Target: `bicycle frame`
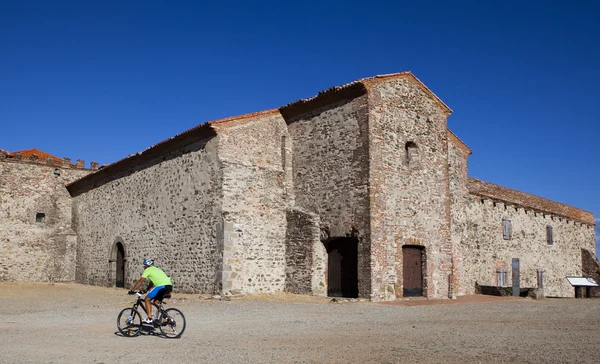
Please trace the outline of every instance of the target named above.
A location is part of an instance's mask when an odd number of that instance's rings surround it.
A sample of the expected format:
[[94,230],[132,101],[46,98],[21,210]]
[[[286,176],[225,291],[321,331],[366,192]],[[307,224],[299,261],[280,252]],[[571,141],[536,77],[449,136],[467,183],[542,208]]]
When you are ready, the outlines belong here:
[[[140,293],[136,293],[137,297],[137,301],[133,304],[132,309],[137,311],[139,306],[141,306],[146,314],[150,317],[151,317],[151,313],[150,315],[146,310],[145,300]],[[163,303],[162,301],[157,304],[153,302],[152,301],[154,300],[151,300],[151,305],[157,307],[156,317],[154,318],[158,318],[160,314],[164,311]]]

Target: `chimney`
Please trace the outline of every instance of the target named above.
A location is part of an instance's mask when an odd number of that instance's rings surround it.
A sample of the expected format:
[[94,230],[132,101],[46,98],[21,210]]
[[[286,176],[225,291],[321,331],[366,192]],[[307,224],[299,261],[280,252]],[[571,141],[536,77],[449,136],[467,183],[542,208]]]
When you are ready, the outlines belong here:
[[14,152],[13,156],[15,160],[22,160],[22,156],[21,153],[17,153],[19,152],[15,153]]
[[4,150],[0,150],[0,160],[2,160],[7,159],[8,155],[8,153]]
[[84,164],[84,160],[80,159],[79,158],[76,162],[76,167],[82,169],[83,169],[85,165]]
[[91,169],[93,170],[97,170],[98,168],[98,162],[94,161],[92,161],[91,164]]
[[32,154],[30,158],[32,160],[30,161],[37,162],[38,160],[38,155],[34,153],[35,154]]
[[70,158],[63,158],[62,162],[62,166],[65,167],[70,167]]

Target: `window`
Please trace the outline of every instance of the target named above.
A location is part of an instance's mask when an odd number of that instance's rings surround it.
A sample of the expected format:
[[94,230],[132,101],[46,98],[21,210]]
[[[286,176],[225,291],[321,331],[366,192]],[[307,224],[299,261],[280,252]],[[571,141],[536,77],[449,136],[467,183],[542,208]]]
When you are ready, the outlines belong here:
[[507,285],[507,271],[505,268],[501,268],[497,270],[497,286],[502,287],[506,287]]
[[504,240],[510,240],[512,236],[512,229],[511,220],[507,218],[504,218],[503,221],[503,236]]
[[45,213],[38,212],[37,214],[36,212],[36,222],[39,223],[43,223],[45,220]]
[[408,142],[407,142],[405,146],[406,154],[406,166],[410,166],[412,162],[413,164],[415,163],[418,156],[418,151],[417,146],[414,142],[410,141]]
[[553,229],[551,225],[547,225],[546,228],[546,238],[548,245],[553,245]]

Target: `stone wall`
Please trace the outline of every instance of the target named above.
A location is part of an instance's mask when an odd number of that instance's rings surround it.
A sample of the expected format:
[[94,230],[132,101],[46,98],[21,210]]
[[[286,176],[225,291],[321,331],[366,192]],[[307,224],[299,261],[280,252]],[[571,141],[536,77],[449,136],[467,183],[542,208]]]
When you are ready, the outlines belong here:
[[[594,279],[596,283],[600,284],[600,263],[596,256],[593,252],[586,249],[582,249],[582,275],[586,277],[590,277]],[[590,292],[592,297],[600,297],[600,287],[591,287]]]
[[424,277],[424,294],[428,297],[448,297],[448,280],[451,273],[450,210],[447,149],[448,145],[446,120],[449,110],[423,89],[422,85],[410,78],[393,78],[371,85],[369,92],[369,114],[371,193],[371,223],[373,299],[394,299],[403,295],[402,258],[402,247],[407,244],[425,247],[426,264]]
[[[463,282],[462,276],[463,256],[469,252],[460,250],[462,242],[465,236],[465,227],[467,199],[469,194],[468,159],[471,152],[469,148],[452,133],[448,130],[448,160],[449,182],[451,201],[451,228],[453,279],[453,295],[462,294],[466,291],[470,292],[473,289],[471,281]],[[466,290],[464,286],[466,283],[468,286]]]
[[[520,262],[521,287],[532,288],[537,287],[537,269],[544,270],[544,292],[546,296],[565,297],[574,297],[574,290],[564,277],[572,275],[578,276],[582,274],[582,262],[581,249],[595,251],[593,226],[587,223],[551,213],[537,210],[531,207],[497,199],[488,196],[474,195],[472,186],[467,197],[465,214],[456,219],[457,230],[461,231],[462,237],[458,250],[462,260],[460,276],[462,281],[458,294],[474,294],[475,284],[492,286],[497,284],[497,271],[504,268],[507,272],[508,284],[511,284],[512,258],[519,258]],[[511,220],[512,233],[509,240],[504,239],[503,222],[505,218]],[[553,240],[552,244],[547,243],[547,225],[552,226]]]
[[[221,286],[220,265],[222,250],[223,231],[221,207],[222,191],[222,168],[218,159],[216,137],[182,145],[175,150],[134,166],[107,180],[95,182],[95,187],[82,191],[74,200],[75,224],[78,235],[76,280],[81,283],[99,285],[114,285],[112,267],[109,261],[115,244],[119,242],[124,245],[126,259],[125,274],[126,286],[130,286],[140,277],[143,270],[142,261],[145,257],[155,257],[157,266],[163,268],[172,279],[175,292],[194,292],[209,293],[218,292]],[[112,168],[120,167],[125,161],[113,164]]]
[[[284,112],[293,147],[293,179],[295,206],[319,217],[321,236],[323,241],[339,237],[354,236],[359,239],[358,250],[358,289],[360,297],[369,297],[370,289],[370,272],[369,207],[368,182],[368,137],[367,116],[368,108],[366,95],[332,101],[329,105],[318,106],[326,95],[306,101],[309,110],[292,115]],[[318,282],[326,281],[326,277],[312,277]],[[311,109],[311,103],[316,103],[317,108]]]
[[75,277],[76,234],[71,227],[71,198],[64,185],[90,173],[89,170],[57,166],[35,161],[31,163],[24,161],[6,161],[4,159],[0,161],[0,252],[0,281],[73,281]]
[[296,209],[287,210],[286,252],[286,291],[291,293],[302,294],[327,295],[327,282],[325,278],[326,264],[327,254],[325,248],[320,239],[320,226],[317,215]]
[[231,120],[213,125],[218,134],[219,144],[219,157],[222,165],[223,181],[223,202],[224,238],[222,278],[224,291],[236,291],[248,293],[268,293],[284,291],[285,285],[285,252],[286,216],[286,196],[285,147],[283,142],[287,134],[287,126],[278,111],[259,113],[255,116],[238,120]]

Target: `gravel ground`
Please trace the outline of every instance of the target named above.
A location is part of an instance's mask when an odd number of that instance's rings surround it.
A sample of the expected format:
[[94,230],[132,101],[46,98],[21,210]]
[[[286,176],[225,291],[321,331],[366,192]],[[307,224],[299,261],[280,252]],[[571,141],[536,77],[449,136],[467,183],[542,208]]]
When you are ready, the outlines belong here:
[[132,304],[134,298],[126,295],[126,290],[70,284],[0,283],[0,295],[3,299],[0,317],[0,363],[191,363],[432,363],[471,363],[494,362],[533,363],[600,363],[600,299],[556,299],[534,300],[522,298],[500,298],[484,296],[467,297],[456,300],[413,300],[390,304],[363,302],[332,303],[329,299],[285,294],[218,301],[207,296],[175,294],[167,306],[180,308],[187,317],[187,327],[182,339],[165,339],[159,336],[145,335],[133,338],[120,337],[116,328],[116,316],[121,309]]

